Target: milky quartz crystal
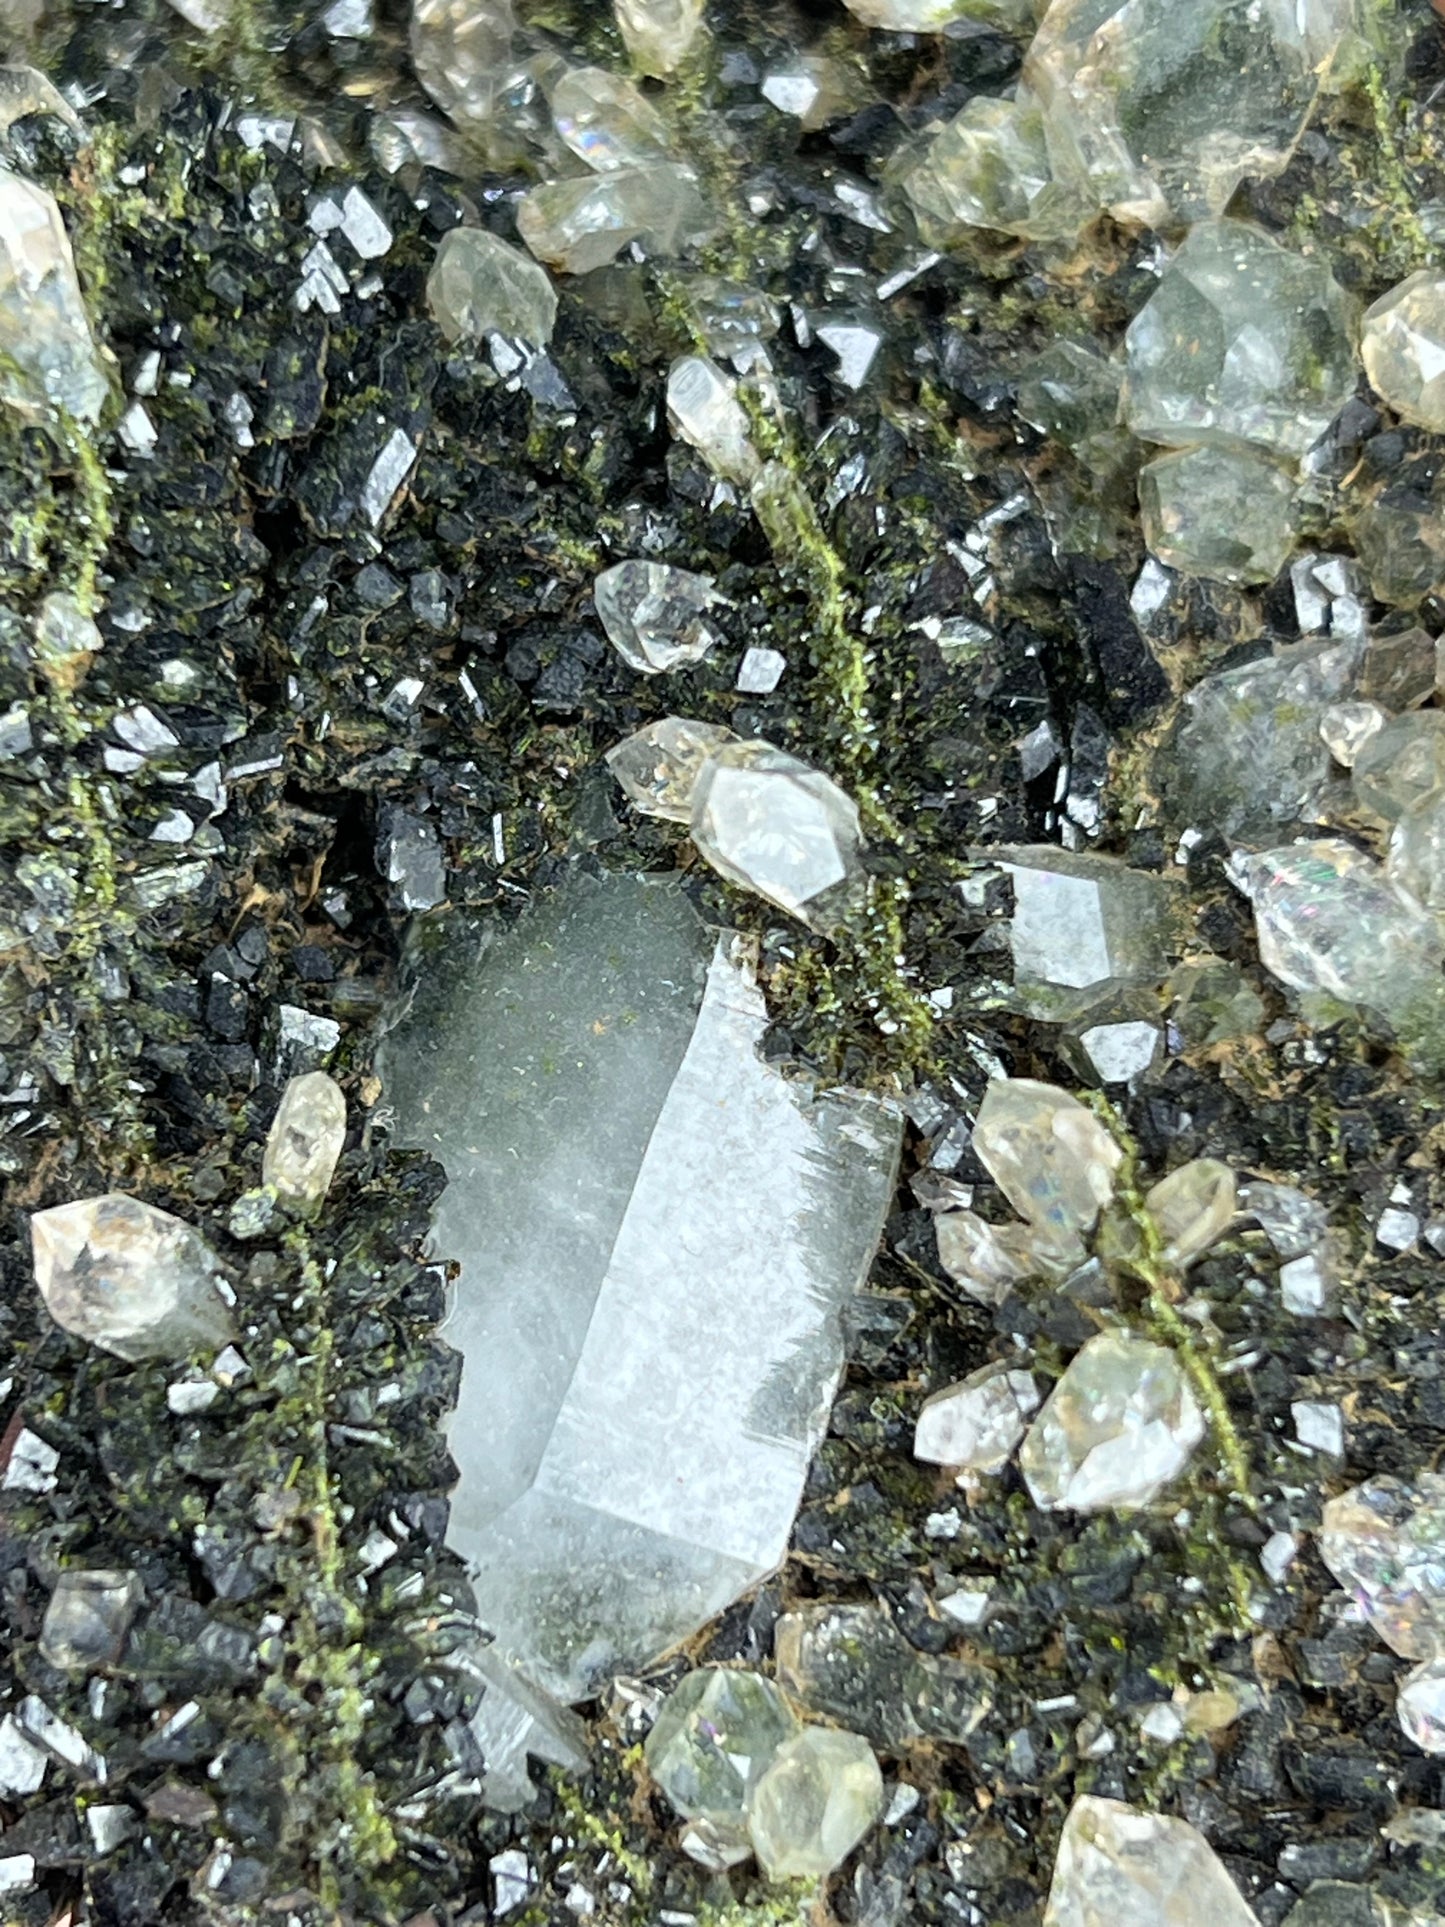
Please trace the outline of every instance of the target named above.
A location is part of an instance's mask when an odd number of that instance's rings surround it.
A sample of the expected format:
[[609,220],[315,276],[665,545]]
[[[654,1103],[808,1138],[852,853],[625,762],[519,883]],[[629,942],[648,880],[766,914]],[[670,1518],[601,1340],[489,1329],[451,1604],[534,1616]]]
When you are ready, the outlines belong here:
[[1147,1812],[1113,1800],[1085,1794],[1074,1802],[1061,1835],[1043,1927],[1257,1927],[1256,1918],[1202,1834],[1182,1820]]
[[1146,1505],[1181,1472],[1204,1435],[1204,1420],[1176,1354],[1166,1347],[1107,1331],[1088,1341],[1066,1369],[1028,1433],[1020,1453],[1020,1467],[1032,1497],[1041,1508],[1086,1511]]
[[265,1144],[262,1172],[263,1182],[274,1187],[283,1202],[300,1211],[313,1210],[324,1200],[346,1139],[346,1100],[338,1084],[324,1071],[314,1071],[288,1081]]
[[1386,405],[1402,418],[1437,434],[1445,430],[1445,275],[1434,269],[1421,269],[1381,297],[1365,313],[1362,328],[1361,353],[1369,381]]
[[545,270],[520,250],[486,230],[469,226],[451,229],[440,241],[426,284],[427,305],[445,337],[451,342],[476,343],[495,333],[540,348],[551,340],[557,309],[557,294]]
[[670,715],[644,727],[606,752],[606,762],[634,807],[641,813],[684,824],[690,822],[693,791],[701,769],[709,757],[728,744],[739,741],[734,733],[722,726]]
[[96,421],[109,391],[109,382],[92,335],[66,230],[53,195],[6,167],[0,165],[0,353],[7,363],[0,373],[0,396],[23,407],[59,406],[84,421]]
[[860,900],[863,882],[861,829],[856,804],[823,773],[770,744],[754,740],[723,747],[705,762],[694,786],[690,826],[693,840],[707,861],[729,881],[754,892],[817,929],[828,931],[847,919]]
[[1040,1402],[1037,1385],[1029,1372],[990,1364],[959,1383],[932,1395],[923,1405],[915,1429],[914,1456],[922,1461],[978,1472],[996,1472],[1006,1464]]
[[639,1670],[779,1564],[843,1360],[840,1313],[867,1273],[892,1192],[900,1124],[892,1110],[844,1091],[817,1098],[758,1057],[767,1019],[762,997],[742,959],[707,933],[678,887],[631,876],[593,877],[574,871],[510,927],[471,930],[453,921],[417,933],[416,988],[406,1016],[384,1042],[380,1067],[400,1142],[432,1151],[449,1175],[433,1226],[436,1250],[462,1266],[446,1334],[465,1362],[448,1444],[461,1473],[452,1501],[450,1543],[472,1569],[480,1617],[504,1655],[562,1701],[586,1697],[616,1670]]

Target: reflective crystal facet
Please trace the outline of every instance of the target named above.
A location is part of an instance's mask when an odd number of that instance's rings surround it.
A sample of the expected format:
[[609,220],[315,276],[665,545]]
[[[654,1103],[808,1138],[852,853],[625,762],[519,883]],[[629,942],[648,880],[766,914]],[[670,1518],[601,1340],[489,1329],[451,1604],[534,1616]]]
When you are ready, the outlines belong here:
[[1294,254],[1248,223],[1221,219],[1195,226],[1127,331],[1122,417],[1139,438],[1176,447],[1207,442],[1256,445],[1284,456],[1300,456],[1320,437],[1356,386],[1347,299],[1324,265]]
[[310,1211],[324,1200],[346,1139],[346,1102],[339,1085],[324,1071],[313,1071],[291,1079],[283,1094],[265,1144],[262,1171],[263,1183],[274,1187],[282,1200],[297,1210]]
[[1445,711],[1423,710],[1387,721],[1360,746],[1352,767],[1352,788],[1360,806],[1387,823],[1394,822],[1407,810],[1424,802],[1445,783]]
[[1445,276],[1435,269],[1421,269],[1381,297],[1366,311],[1362,326],[1361,352],[1369,382],[1390,409],[1405,420],[1437,433],[1445,431]]
[[634,82],[595,66],[568,70],[552,90],[551,103],[554,122],[566,145],[596,172],[606,172],[668,158],[667,126]]
[[882,1774],[871,1748],[860,1735],[811,1726],[781,1747],[748,1798],[748,1824],[757,1858],[766,1876],[773,1880],[821,1879],[837,1869],[881,1817],[886,1802]]
[[944,1212],[936,1218],[935,1225],[940,1261],[947,1272],[970,1296],[985,1304],[1001,1304],[1015,1285],[1041,1273],[1048,1275],[1068,1269],[1078,1256],[1077,1239],[1045,1235],[1034,1225],[989,1223],[970,1210]]
[[778,1619],[774,1637],[778,1676],[784,1687],[809,1707],[868,1736],[875,1744],[896,1750],[920,1739],[963,1742],[988,1714],[992,1703],[992,1677],[981,1667],[919,1651],[903,1635],[883,1605],[810,1606]]
[[1389,720],[1388,713],[1376,702],[1350,701],[1330,705],[1323,713],[1319,724],[1320,735],[1335,761],[1348,768],[1352,767],[1364,746]]
[[113,1664],[119,1658],[131,1624],[143,1598],[143,1590],[135,1572],[109,1569],[67,1569],[60,1573],[45,1612],[39,1642],[41,1655],[51,1666],[80,1671]]
[[1117,1801],[1085,1794],[1074,1801],[1061,1836],[1043,1927],[1256,1927],[1256,1918],[1202,1834],[1184,1821],[1139,1810]]
[[751,426],[731,380],[715,363],[705,357],[687,356],[672,364],[666,389],[669,415],[675,434],[700,451],[711,470],[724,479],[749,487],[761,473],[761,462],[751,439]]
[[739,740],[733,732],[721,726],[679,717],[667,717],[644,727],[606,753],[606,761],[631,802],[641,813],[684,824],[690,822],[693,792],[697,777],[707,759],[726,745]]
[[860,897],[863,878],[859,814],[853,801],[824,774],[767,742],[754,740],[723,747],[704,764],[694,787],[690,828],[694,842],[707,861],[730,882],[752,891],[820,931],[834,928],[852,912]]
[[91,331],[67,234],[56,201],[48,191],[0,165],[0,353],[4,358],[0,396],[23,406],[60,406],[83,421],[96,421],[110,388]]
[[689,1634],[780,1561],[842,1362],[841,1312],[869,1266],[892,1190],[900,1127],[892,1111],[846,1092],[818,1099],[757,1056],[767,1020],[760,991],[727,946],[716,947],[675,885],[573,872],[507,930],[434,927],[418,933],[417,987],[404,1020],[385,1037],[380,1068],[401,1141],[436,1154],[449,1174],[435,1217],[435,1247],[463,1267],[446,1335],[465,1360],[448,1446],[462,1469],[451,1507],[451,1545],[472,1565],[479,1615],[507,1654],[560,1700],[584,1698],[613,1670],[636,1670]]
[[541,348],[551,340],[558,300],[546,271],[521,251],[482,228],[464,227],[451,230],[440,242],[426,285],[428,307],[449,342],[475,343],[494,333]]
[[1234,1218],[1237,1206],[1236,1185],[1233,1169],[1219,1160],[1206,1158],[1189,1161],[1160,1181],[1147,1192],[1144,1202],[1163,1239],[1163,1258],[1167,1264],[1184,1267],[1222,1238]]
[[1085,213],[1079,204],[1060,194],[1049,169],[1042,118],[1033,100],[1022,96],[1015,100],[977,95],[946,123],[918,155],[901,166],[899,179],[916,216],[921,237],[932,247],[954,246],[963,231],[975,227],[1047,240],[1070,232],[1081,226]]
[[1067,1247],[1093,1230],[1101,1210],[1112,1201],[1114,1175],[1123,1159],[1120,1147],[1102,1123],[1079,1101],[1058,1088],[1029,1079],[994,1079],[989,1083],[974,1126],[973,1150],[1020,1216]]
[[512,0],[413,0],[410,34],[411,53],[418,78],[436,103],[459,119],[483,122],[491,116],[499,94],[510,81],[510,60],[515,23]]
[[657,674],[701,660],[721,638],[705,614],[719,599],[713,577],[655,562],[629,559],[601,572],[593,586],[597,612],[610,639],[629,666],[645,674]]
[[1438,916],[1445,912],[1445,790],[1427,796],[1400,814],[1391,831],[1384,869],[1389,879]]
[[1090,1340],[1075,1357],[1051,1393],[1020,1449],[1020,1467],[1035,1502],[1045,1509],[1089,1510],[1145,1505],[1181,1472],[1204,1435],[1204,1420],[1176,1354],[1164,1347],[1107,1331]]
[[1378,1635],[1400,1656],[1420,1661],[1445,1657],[1445,1475],[1423,1469],[1411,1483],[1386,1475],[1356,1486],[1325,1504],[1319,1536],[1319,1554],[1335,1579],[1351,1593]]
[[541,184],[524,195],[516,210],[517,229],[533,256],[560,272],[582,275],[612,262],[634,240],[654,256],[672,256],[703,236],[711,224],[694,175],[686,166],[661,161]]
[[645,76],[663,78],[675,71],[689,55],[702,24],[703,0],[614,0],[616,20],[631,59],[637,70]]
[[[1168,969],[1164,944],[1170,889],[1160,878],[1130,868],[1116,859],[1087,852],[1072,853],[1043,845],[1005,847],[994,854],[1013,882],[1014,908],[1010,929],[1015,984],[1027,992],[1039,992],[1045,1004],[1060,1004],[1060,993],[1116,984],[1159,984]],[[1041,1005],[1039,1015],[1054,1014]]]
[[665,1702],[643,1747],[649,1770],[678,1814],[688,1819],[704,1813],[719,1817],[742,1814],[747,1793],[781,1746],[800,1730],[800,1724],[774,1683],[759,1674],[721,1667],[705,1667],[687,1675]]
[[1445,1659],[1428,1660],[1405,1676],[1397,1690],[1397,1715],[1402,1731],[1422,1750],[1431,1754],[1445,1753]]
[[998,1471],[1008,1462],[1039,1402],[1038,1388],[1029,1372],[989,1364],[960,1383],[932,1395],[923,1406],[915,1428],[914,1457],[926,1462],[986,1473]]
[[1295,486],[1289,475],[1263,454],[1244,447],[1194,446],[1146,462],[1139,475],[1139,501],[1145,539],[1153,556],[1182,573],[1239,585],[1272,581],[1287,560],[1295,540]]
[[32,1213],[31,1227],[37,1283],[51,1316],[67,1331],[123,1359],[180,1358],[194,1350],[221,1348],[236,1335],[215,1256],[199,1233],[171,1214],[122,1194],[114,1193]]
[[1107,360],[1092,344],[1059,339],[1032,359],[1021,372],[1018,388],[1018,410],[1023,419],[1077,453],[1115,430],[1123,372],[1118,362]]

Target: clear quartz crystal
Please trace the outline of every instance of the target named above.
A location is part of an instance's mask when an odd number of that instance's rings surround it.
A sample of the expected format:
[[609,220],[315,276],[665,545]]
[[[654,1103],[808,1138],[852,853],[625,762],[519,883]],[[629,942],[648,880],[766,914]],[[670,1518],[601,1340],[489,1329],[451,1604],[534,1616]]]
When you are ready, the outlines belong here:
[[861,898],[863,881],[861,829],[856,805],[829,777],[769,743],[755,740],[723,747],[704,764],[694,787],[690,827],[693,839],[705,859],[727,880],[759,895],[818,930],[834,929],[852,914]]
[[772,1880],[822,1879],[838,1868],[882,1816],[886,1797],[881,1771],[869,1743],[858,1735],[814,1725],[781,1747],[749,1796],[747,1814],[754,1848],[763,1871]]
[[171,1214],[123,1194],[112,1193],[32,1213],[31,1224],[36,1280],[50,1316],[67,1331],[123,1359],[180,1358],[195,1350],[220,1348],[236,1335],[216,1258],[200,1234]]
[[633,81],[594,66],[567,70],[552,90],[551,105],[554,122],[565,144],[595,172],[606,172],[668,158],[668,137],[665,122]]
[[718,1666],[701,1668],[687,1675],[665,1702],[643,1746],[648,1768],[677,1813],[687,1819],[706,1813],[718,1817],[742,1814],[748,1789],[764,1771],[779,1747],[798,1733],[801,1724],[773,1682],[755,1673]]
[[1289,474],[1261,451],[1243,447],[1193,446],[1163,455],[1145,464],[1139,474],[1139,503],[1145,539],[1152,556],[1179,572],[1236,585],[1271,582],[1286,562],[1296,538],[1295,485]]
[[1411,1483],[1388,1475],[1359,1484],[1325,1504],[1318,1541],[1320,1556],[1336,1580],[1350,1592],[1378,1635],[1400,1656],[1416,1660],[1445,1658],[1445,1475],[1422,1469]]
[[692,51],[702,25],[703,0],[613,0],[619,30],[635,68],[646,77],[665,78],[682,65]]
[[654,256],[674,256],[708,233],[711,223],[694,174],[687,167],[667,160],[544,183],[528,191],[517,206],[517,229],[533,256],[558,272],[580,275],[608,265],[634,240]]
[[1001,1304],[1016,1285],[1038,1274],[1051,1275],[1069,1268],[1081,1253],[1077,1239],[1043,1236],[1033,1225],[989,1223],[970,1210],[944,1212],[934,1220],[940,1261],[947,1272],[970,1296],[985,1304]]
[[512,0],[413,0],[410,35],[413,63],[423,86],[439,106],[462,121],[486,122],[493,113],[500,93],[509,83],[515,19]]
[[1180,1819],[1149,1813],[1114,1800],[1087,1795],[1075,1799],[1061,1835],[1043,1927],[1256,1927],[1256,1918],[1203,1835]]
[[1114,1175],[1123,1159],[1120,1147],[1102,1123],[1079,1101],[1058,1088],[1032,1080],[996,1078],[989,1083],[974,1125],[973,1150],[1020,1216],[1066,1248],[1092,1231],[1100,1213],[1113,1199]]
[[25,408],[59,406],[84,421],[96,421],[111,387],[92,335],[67,234],[55,198],[46,190],[0,164],[0,351],[6,362],[0,377],[0,396]]
[[1391,824],[1407,810],[1422,803],[1445,784],[1445,711],[1423,710],[1390,720],[1368,737],[1355,756],[1350,782],[1360,807]]
[[291,1079],[285,1089],[266,1140],[262,1169],[263,1182],[274,1187],[284,1202],[300,1211],[314,1210],[325,1199],[344,1145],[346,1130],[346,1102],[339,1085],[324,1071],[313,1071]]
[[708,758],[723,747],[740,739],[725,727],[670,715],[642,728],[607,752],[605,760],[634,807],[644,814],[683,824],[690,822],[693,791],[697,777]]
[[1378,703],[1365,701],[1348,701],[1330,705],[1323,713],[1319,724],[1320,735],[1335,761],[1347,768],[1352,768],[1364,746],[1389,720],[1387,712]]
[[1225,1236],[1237,1210],[1236,1182],[1232,1168],[1219,1160],[1207,1158],[1189,1161],[1153,1186],[1143,1200],[1163,1239],[1163,1261],[1174,1266],[1185,1266]]
[[594,598],[599,616],[610,640],[630,667],[650,676],[700,661],[720,640],[719,632],[707,618],[707,612],[719,599],[713,577],[656,562],[629,559],[604,570],[594,582]]
[[1391,828],[1384,869],[1390,880],[1435,914],[1445,913],[1445,789],[1432,792],[1405,810]]
[[1000,1365],[988,1365],[961,1382],[932,1395],[923,1405],[915,1429],[914,1456],[926,1462],[985,1473],[997,1472],[1008,1462],[1039,1402],[1038,1389],[1030,1373]]
[[1042,846],[1007,846],[989,855],[1009,874],[1015,898],[1010,934],[1016,986],[1058,1001],[1060,993],[1123,984],[1158,984],[1167,971],[1165,937],[1171,889],[1164,881],[1107,856]]
[[1365,313],[1362,326],[1361,352],[1369,382],[1388,407],[1401,418],[1435,433],[1445,431],[1445,275],[1436,269],[1421,269],[1377,300]]
[[1086,1511],[1144,1506],[1179,1475],[1205,1434],[1203,1417],[1175,1353],[1162,1346],[1108,1331],[1090,1340],[1069,1364],[1028,1433],[1020,1453],[1020,1467],[1035,1502],[1043,1508]]
[[1397,1690],[1397,1715],[1402,1731],[1424,1752],[1436,1755],[1445,1753],[1445,1658],[1426,1660],[1402,1679]]
[[687,356],[674,363],[668,377],[667,398],[669,417],[676,435],[699,450],[710,468],[722,478],[749,487],[760,475],[762,464],[753,444],[749,418],[737,398],[735,385],[716,363],[705,357]]
[[135,1572],[109,1569],[66,1569],[60,1573],[45,1612],[39,1643],[41,1655],[51,1665],[66,1670],[83,1671],[114,1664],[120,1657],[127,1633],[143,1598],[143,1589]]
[[546,270],[518,249],[484,229],[462,226],[443,235],[426,282],[428,307],[447,341],[474,344],[495,333],[540,349],[551,340],[557,309],[557,296]]
[[1059,193],[1049,166],[1042,119],[1034,101],[1024,95],[1012,100],[979,95],[968,101],[919,152],[901,161],[896,174],[915,213],[921,238],[934,248],[955,246],[967,229],[980,228],[1041,239],[1055,238],[1079,228],[1085,215],[1082,206]]

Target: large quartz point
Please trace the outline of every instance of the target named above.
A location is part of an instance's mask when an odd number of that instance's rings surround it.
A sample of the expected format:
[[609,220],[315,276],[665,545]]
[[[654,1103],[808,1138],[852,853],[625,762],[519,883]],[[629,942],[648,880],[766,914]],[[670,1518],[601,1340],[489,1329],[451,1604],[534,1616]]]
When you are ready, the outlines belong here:
[[1042,107],[1051,164],[1058,180],[1125,222],[1173,229],[1221,212],[1242,180],[1274,175],[1286,166],[1337,51],[1355,24],[1355,0],[1297,0],[1297,4],[1249,0],[1051,0],[1024,62],[1023,82]]
[[0,165],[0,385],[0,396],[23,407],[58,406],[84,421],[97,420],[110,386],[95,345],[77,278],[70,244],[56,201],[49,192]]
[[1144,1506],[1181,1472],[1204,1435],[1204,1420],[1176,1354],[1165,1347],[1111,1331],[1092,1338],[1077,1354],[1053,1390],[1023,1444],[1019,1463],[1032,1497],[1041,1508],[1086,1511]]
[[779,1564],[843,1361],[840,1313],[867,1273],[892,1191],[901,1126],[891,1109],[843,1091],[820,1098],[761,1061],[764,1002],[745,964],[704,930],[680,889],[664,882],[575,872],[507,930],[435,924],[417,959],[414,1000],[383,1048],[381,1069],[401,1141],[434,1152],[450,1176],[435,1217],[435,1247],[462,1266],[446,1334],[465,1360],[448,1446],[461,1471],[451,1513],[451,1543],[472,1568],[480,1615],[506,1655],[562,1701],[587,1697],[611,1672],[641,1668]]
[[1445,1475],[1424,1469],[1412,1483],[1384,1475],[1349,1490],[1325,1504],[1318,1541],[1321,1558],[1339,1583],[1351,1593],[1377,1633],[1398,1655],[1415,1660],[1445,1658]]
[[1139,1810],[1117,1801],[1085,1794],[1076,1800],[1064,1822],[1043,1927],[1256,1927],[1256,1918],[1204,1836],[1184,1821]]

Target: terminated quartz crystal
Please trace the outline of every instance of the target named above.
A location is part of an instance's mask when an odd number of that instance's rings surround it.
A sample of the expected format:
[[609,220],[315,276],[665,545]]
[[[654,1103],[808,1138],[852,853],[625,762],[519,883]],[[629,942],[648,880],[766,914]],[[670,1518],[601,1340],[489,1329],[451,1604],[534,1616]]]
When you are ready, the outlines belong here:
[[758,1861],[770,1880],[822,1879],[839,1867],[881,1817],[886,1802],[882,1774],[871,1748],[860,1735],[812,1726],[781,1747],[748,1798],[748,1824]]
[[1436,433],[1445,432],[1445,275],[1434,269],[1421,269],[1381,297],[1365,313],[1362,329],[1361,352],[1368,378],[1381,399],[1401,418]]
[[411,53],[418,78],[436,103],[458,119],[485,123],[493,113],[499,95],[510,80],[510,63],[515,22],[512,0],[413,0],[410,34]]
[[551,340],[557,309],[557,295],[545,270],[513,246],[482,228],[454,228],[442,238],[426,284],[428,306],[444,336],[450,342],[473,343],[495,333],[540,349]]
[[747,1853],[743,1815],[747,1793],[770,1764],[779,1747],[799,1733],[800,1723],[773,1682],[755,1673],[710,1666],[687,1675],[664,1704],[643,1748],[649,1769],[676,1812],[685,1818],[710,1815],[718,1838],[740,1839],[742,1859]]
[[607,172],[668,158],[668,130],[657,111],[632,81],[594,66],[568,70],[552,89],[551,104],[554,123],[565,144],[595,172]]
[[593,588],[597,611],[610,640],[630,667],[650,676],[699,661],[721,640],[717,629],[705,616],[718,599],[714,578],[657,562],[630,560],[613,565],[598,576]]
[[534,257],[560,272],[582,275],[610,263],[634,240],[655,256],[673,256],[708,232],[711,222],[692,171],[677,163],[660,161],[541,184],[524,195],[517,208],[517,231]]
[[993,854],[1012,879],[1015,906],[1010,926],[1015,983],[1040,1005],[1038,1015],[1050,1014],[1055,1006],[1084,1001],[1066,994],[1122,984],[1159,984],[1168,969],[1165,946],[1170,887],[1155,876],[1131,869],[1115,859],[1087,852],[1071,853],[1050,845],[1006,847]]
[[1093,1229],[1099,1214],[1113,1198],[1114,1176],[1123,1158],[1119,1145],[1094,1114],[1065,1091],[1029,1079],[994,1079],[989,1083],[974,1126],[973,1150],[1020,1216],[1065,1247],[1076,1244]]
[[1445,1753],[1445,1658],[1426,1661],[1401,1680],[1397,1695],[1397,1716],[1402,1730],[1421,1750],[1431,1754]]
[[39,1644],[41,1655],[51,1665],[66,1670],[82,1671],[113,1664],[120,1656],[128,1631],[143,1599],[143,1590],[135,1572],[107,1569],[68,1569],[60,1573],[44,1615]]
[[1050,170],[1041,115],[1031,98],[1012,100],[977,95],[949,120],[915,158],[904,162],[898,176],[916,215],[921,236],[931,247],[955,246],[963,230],[981,228],[1040,239],[1054,238],[1077,229],[1083,223],[1083,209],[1060,194]]
[[758,478],[762,466],[752,440],[750,423],[729,377],[710,359],[689,355],[672,364],[666,389],[669,415],[675,434],[699,450],[710,468],[722,478],[748,487]]
[[1347,299],[1324,265],[1290,252],[1250,223],[1228,219],[1202,223],[1193,229],[1127,331],[1123,418],[1140,439],[1177,446],[1209,442],[1256,445],[1284,456],[1299,456],[1318,440],[1355,388],[1355,365]]
[[860,900],[863,882],[861,829],[856,805],[834,782],[807,764],[763,741],[748,741],[724,747],[705,762],[694,787],[690,829],[701,855],[727,880],[761,896],[818,930],[833,930],[851,914]]
[[634,66],[645,76],[663,78],[674,72],[690,54],[702,24],[703,0],[613,0],[617,23]]
[[123,1359],[180,1358],[195,1350],[221,1348],[236,1335],[217,1260],[199,1233],[169,1213],[125,1195],[114,1193],[32,1213],[31,1227],[37,1283],[52,1318],[67,1331]]
[[0,357],[0,396],[25,408],[58,406],[84,421],[96,421],[109,391],[109,383],[93,339],[69,242],[56,200],[49,192],[0,165]]
[[625,739],[606,754],[606,761],[631,802],[641,813],[684,824],[690,822],[693,790],[704,763],[721,748],[739,740],[732,731],[720,726],[679,717],[666,717]]
[[1422,1470],[1411,1483],[1386,1475],[1350,1489],[1325,1505],[1319,1537],[1320,1556],[1337,1581],[1351,1593],[1377,1633],[1393,1651],[1405,1658],[1421,1660],[1445,1657],[1445,1475]]
[[1176,1354],[1162,1346],[1107,1331],[1090,1340],[1075,1357],[1049,1397],[1020,1450],[1020,1467],[1034,1501],[1043,1508],[1088,1511],[1145,1505],[1181,1472],[1204,1435],[1204,1421]]
[[1256,1918],[1203,1836],[1187,1822],[1139,1810],[1117,1801],[1085,1794],[1074,1801],[1061,1836],[1043,1927],[1256,1927]]
[[1050,1275],[1070,1268],[1079,1255],[1077,1240],[1043,1236],[1035,1226],[1019,1224],[993,1225],[968,1209],[943,1213],[934,1221],[940,1258],[945,1271],[972,1297],[985,1304],[1001,1304],[1015,1285],[1039,1274]]
[[841,1313],[870,1265],[892,1190],[901,1127],[894,1112],[845,1091],[817,1099],[757,1056],[768,1021],[760,992],[729,946],[716,946],[677,887],[630,876],[589,877],[576,871],[504,932],[433,919],[417,933],[416,987],[404,1020],[384,1039],[380,1068],[401,1142],[430,1150],[449,1172],[433,1228],[437,1250],[462,1264],[447,1335],[465,1362],[449,1447],[461,1470],[451,1510],[451,1545],[472,1567],[479,1614],[499,1649],[560,1700],[583,1699],[616,1670],[636,1671],[694,1630],[780,1562],[842,1363]]
[[779,1681],[804,1704],[868,1736],[875,1744],[896,1750],[923,1738],[961,1743],[983,1721],[992,1706],[992,1681],[986,1669],[919,1651],[905,1638],[884,1606],[866,1604],[806,1607],[777,1621],[774,1638]]
[[1173,1266],[1185,1266],[1216,1243],[1227,1231],[1237,1210],[1236,1180],[1230,1167],[1219,1160],[1206,1158],[1189,1161],[1153,1186],[1143,1200],[1162,1237],[1164,1262]]
[[914,1456],[921,1460],[967,1471],[989,1473],[998,1471],[1009,1461],[1040,1401],[1037,1386],[1028,1372],[990,1364],[960,1383],[932,1395],[922,1407],[915,1430]]
[[1139,476],[1139,501],[1145,540],[1155,558],[1180,572],[1236,585],[1271,582],[1287,560],[1296,538],[1295,485],[1290,476],[1266,455],[1244,447],[1196,446],[1162,456],[1144,465]]
[[344,1145],[346,1130],[346,1101],[338,1084],[324,1071],[313,1071],[289,1080],[266,1140],[262,1170],[263,1183],[273,1186],[283,1201],[298,1211],[311,1211],[325,1199]]

